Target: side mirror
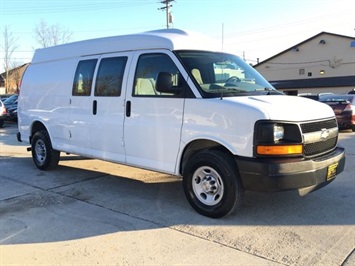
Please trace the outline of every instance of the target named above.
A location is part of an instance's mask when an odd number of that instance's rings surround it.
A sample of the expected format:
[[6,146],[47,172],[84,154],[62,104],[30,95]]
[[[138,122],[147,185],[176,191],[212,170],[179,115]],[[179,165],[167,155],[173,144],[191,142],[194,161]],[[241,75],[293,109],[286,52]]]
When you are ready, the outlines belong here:
[[156,82],[156,91],[163,93],[171,93],[176,94],[180,93],[181,89],[175,86],[174,85],[173,74],[172,74],[168,72],[160,72],[158,75]]

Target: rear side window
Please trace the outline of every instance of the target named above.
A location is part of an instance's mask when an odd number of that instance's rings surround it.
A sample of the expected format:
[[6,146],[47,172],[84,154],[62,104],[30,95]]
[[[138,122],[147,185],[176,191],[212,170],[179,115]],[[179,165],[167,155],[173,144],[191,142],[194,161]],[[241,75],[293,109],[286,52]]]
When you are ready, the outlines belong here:
[[96,80],[95,91],[95,96],[121,96],[121,91],[123,76],[127,60],[127,57],[114,57],[112,58],[105,58],[101,60]]
[[72,94],[74,96],[90,96],[93,79],[94,72],[97,61],[97,59],[89,59],[91,60],[86,60],[80,61],[77,67],[74,79]]

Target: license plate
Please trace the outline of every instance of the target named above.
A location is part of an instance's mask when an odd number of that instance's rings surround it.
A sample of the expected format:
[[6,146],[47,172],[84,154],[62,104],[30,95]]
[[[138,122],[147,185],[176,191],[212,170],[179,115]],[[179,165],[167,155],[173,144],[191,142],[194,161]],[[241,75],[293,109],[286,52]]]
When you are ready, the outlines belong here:
[[336,174],[337,170],[338,163],[335,163],[333,164],[329,166],[328,165],[326,180],[328,181],[334,178]]

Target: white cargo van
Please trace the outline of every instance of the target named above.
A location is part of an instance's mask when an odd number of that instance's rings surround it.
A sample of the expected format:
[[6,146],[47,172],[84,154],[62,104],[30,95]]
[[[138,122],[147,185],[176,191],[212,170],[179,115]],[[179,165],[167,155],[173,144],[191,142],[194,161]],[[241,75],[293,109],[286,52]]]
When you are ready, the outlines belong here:
[[338,136],[338,127],[333,111],[329,106],[309,99],[284,95],[276,90],[256,71],[237,56],[216,51],[210,41],[197,34],[192,34],[179,30],[160,30],[138,34],[89,40],[37,50],[23,77],[18,106],[19,129],[18,140],[30,143],[34,163],[41,170],[53,168],[58,164],[61,152],[81,155],[184,177],[183,186],[188,201],[196,211],[206,216],[217,218],[228,214],[240,207],[244,190],[263,191],[277,191],[299,189],[301,196],[330,183],[344,168],[345,160],[344,149],[337,146]]

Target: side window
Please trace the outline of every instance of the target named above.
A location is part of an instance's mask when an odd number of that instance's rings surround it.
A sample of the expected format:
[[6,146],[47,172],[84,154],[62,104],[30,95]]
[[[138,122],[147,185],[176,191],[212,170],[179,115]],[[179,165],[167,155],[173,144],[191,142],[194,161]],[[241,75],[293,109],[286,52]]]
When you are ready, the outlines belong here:
[[74,96],[90,96],[94,72],[97,61],[97,59],[89,59],[91,60],[86,60],[80,61],[77,67],[74,79],[72,94]]
[[121,96],[121,89],[124,71],[127,60],[127,57],[114,57],[112,58],[105,58],[101,60],[96,80],[95,91],[95,96]]
[[134,83],[133,96],[155,96],[176,97],[180,97],[172,93],[161,93],[155,90],[155,86],[157,77],[160,72],[168,72],[173,74],[173,86],[179,87],[183,79],[178,70],[176,66],[169,56],[165,54],[145,54],[140,56],[139,60],[138,60]]

